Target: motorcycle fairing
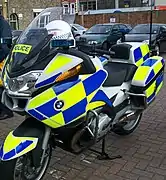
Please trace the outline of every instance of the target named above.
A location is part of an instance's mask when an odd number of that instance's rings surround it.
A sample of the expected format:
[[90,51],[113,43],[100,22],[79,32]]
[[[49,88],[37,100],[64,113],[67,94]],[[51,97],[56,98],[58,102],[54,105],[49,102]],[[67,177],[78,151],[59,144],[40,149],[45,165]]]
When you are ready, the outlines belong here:
[[[81,75],[78,79],[68,82],[62,83],[61,85],[52,87],[39,95],[30,100],[26,108],[26,112],[32,116],[53,128],[57,128],[65,125],[72,122],[72,121],[76,120],[85,115],[88,110],[96,108],[102,106],[107,103],[109,106],[113,106],[110,100],[106,95],[101,89],[101,87],[109,74],[104,70],[100,70],[95,73],[91,75]],[[62,102],[65,104],[59,109],[57,109],[56,106],[58,102]]]
[[70,69],[71,69],[79,64],[80,64],[84,61],[82,59],[71,55],[64,54],[58,53],[50,62],[45,69],[42,74],[37,81],[35,85],[35,88],[40,88],[47,85],[51,84],[55,82],[56,78],[64,72],[69,70]]
[[21,156],[26,153],[31,151],[32,150],[36,147],[38,142],[38,138],[28,137],[16,137],[13,135],[13,131],[11,132],[10,132],[5,141],[3,145],[1,146],[0,151],[0,159],[4,161],[10,160]]

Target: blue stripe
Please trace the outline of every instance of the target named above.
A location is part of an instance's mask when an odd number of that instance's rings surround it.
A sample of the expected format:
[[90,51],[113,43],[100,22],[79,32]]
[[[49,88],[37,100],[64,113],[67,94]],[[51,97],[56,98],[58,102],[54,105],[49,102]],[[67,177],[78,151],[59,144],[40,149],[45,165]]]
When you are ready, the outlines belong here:
[[87,100],[86,98],[84,99],[75,105],[71,107],[63,112],[63,116],[66,124],[72,121],[73,120],[86,112]]
[[38,120],[42,121],[43,120],[45,119],[43,116],[34,110],[32,109],[33,110],[29,110],[28,113],[30,114]]
[[30,141],[28,140],[24,142],[19,144],[16,148],[16,152],[17,154],[21,152],[33,143],[33,141]]
[[57,77],[63,73],[60,73],[56,75],[51,77],[52,78],[50,78],[39,83],[35,85],[35,88],[39,88],[43,86],[50,85],[48,84],[54,83]]
[[101,56],[100,58],[99,56],[100,61],[103,62],[107,60],[107,58]]
[[107,75],[105,71],[101,70],[97,72],[88,78],[83,81],[84,86],[87,97],[89,95],[100,87],[103,83]]
[[163,59],[161,61],[163,66],[165,64],[165,60]]
[[140,48],[138,48],[134,50],[134,54],[135,62],[139,61],[143,56]]
[[53,89],[56,95],[58,95],[64,92],[72,87],[82,81],[79,79],[75,80],[77,81],[65,82],[66,83],[62,82],[64,83],[53,87]]
[[2,159],[4,153],[3,152],[3,146],[2,144],[0,151],[0,158]]
[[44,104],[37,108],[35,109],[38,111],[45,115],[45,116],[50,117],[51,117],[57,114],[58,113],[60,112],[56,110],[55,111],[54,105],[57,99],[56,97],[55,99],[53,99],[50,101]]
[[155,74],[153,70],[152,70],[149,75],[145,83],[146,85],[154,78]]
[[148,60],[144,62],[141,66],[146,66],[151,67],[158,61],[154,59],[148,59]]
[[164,74],[161,74],[156,80],[156,86],[158,87],[161,83],[162,81],[163,83],[164,78]]
[[4,155],[3,160],[7,160],[11,158],[16,155],[15,149],[12,150]]
[[147,98],[147,102],[150,103],[155,97],[155,93],[152,94],[152,95]]
[[112,104],[110,100],[103,91],[99,90],[91,101],[92,102],[98,101],[102,101],[109,105],[110,106],[112,106]]
[[147,54],[143,57],[144,61],[148,59],[150,57],[149,53]]

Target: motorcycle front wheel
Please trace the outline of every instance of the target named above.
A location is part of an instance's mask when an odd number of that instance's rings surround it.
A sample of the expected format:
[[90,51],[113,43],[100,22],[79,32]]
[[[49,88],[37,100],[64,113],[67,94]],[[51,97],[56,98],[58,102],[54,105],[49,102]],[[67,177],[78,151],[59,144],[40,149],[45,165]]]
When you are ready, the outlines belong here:
[[13,160],[7,161],[1,161],[0,164],[0,176],[4,178],[1,179],[6,180],[41,180],[44,175],[45,175],[47,168],[48,168],[52,153],[52,147],[49,145],[45,153],[44,159],[43,162],[40,167],[36,168],[33,166],[32,153],[33,152],[30,152],[20,157]]

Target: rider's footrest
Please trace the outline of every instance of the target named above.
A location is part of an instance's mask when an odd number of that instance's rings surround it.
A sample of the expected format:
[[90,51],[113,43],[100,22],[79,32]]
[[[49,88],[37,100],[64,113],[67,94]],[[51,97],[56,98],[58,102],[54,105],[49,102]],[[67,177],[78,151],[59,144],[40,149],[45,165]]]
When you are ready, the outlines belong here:
[[140,96],[132,96],[132,100],[133,99],[135,103],[146,106],[146,107],[153,101],[160,90],[163,84],[165,62],[163,58],[158,56],[153,56],[145,61],[141,66],[139,66],[132,80],[130,92],[137,94],[144,94],[145,96],[146,97]]

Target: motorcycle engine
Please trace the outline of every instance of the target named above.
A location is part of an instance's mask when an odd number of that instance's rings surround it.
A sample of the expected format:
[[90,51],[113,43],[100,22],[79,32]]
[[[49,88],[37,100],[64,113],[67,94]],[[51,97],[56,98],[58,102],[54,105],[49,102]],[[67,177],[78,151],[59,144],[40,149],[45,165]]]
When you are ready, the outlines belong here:
[[[108,115],[101,113],[99,115],[99,121],[98,128],[97,139],[99,139],[106,135],[110,129],[110,125],[112,121],[111,120],[108,116]],[[96,125],[95,118],[91,123],[89,127],[93,133],[95,133]]]

